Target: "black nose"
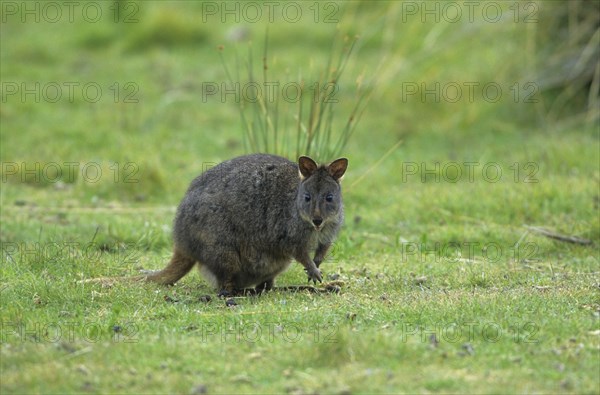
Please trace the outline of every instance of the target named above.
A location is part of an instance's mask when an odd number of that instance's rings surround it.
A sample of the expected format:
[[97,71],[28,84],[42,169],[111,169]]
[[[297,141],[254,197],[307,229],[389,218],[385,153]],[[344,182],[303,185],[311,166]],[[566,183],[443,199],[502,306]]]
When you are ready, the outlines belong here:
[[312,221],[314,225],[318,227],[319,226],[322,224],[323,221],[324,220],[316,218],[318,219],[313,219],[313,221]]

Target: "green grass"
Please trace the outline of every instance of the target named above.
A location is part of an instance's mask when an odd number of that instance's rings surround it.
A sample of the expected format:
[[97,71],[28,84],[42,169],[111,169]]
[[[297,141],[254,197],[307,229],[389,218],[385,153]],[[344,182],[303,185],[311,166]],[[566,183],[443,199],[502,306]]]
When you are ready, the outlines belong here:
[[[548,124],[543,93],[536,93],[537,103],[526,103],[523,77],[535,52],[528,51],[537,24],[515,23],[511,16],[501,23],[435,22],[408,15],[400,2],[342,3],[336,13],[341,33],[361,36],[340,83],[333,128],[342,128],[355,102],[357,76],[376,77],[372,98],[344,153],[351,162],[343,182],[347,221],[322,271],[329,282],[334,273],[343,284],[340,295],[274,292],[259,297],[239,298],[237,307],[227,307],[195,271],[173,287],[121,283],[111,288],[76,283],[81,278],[135,274],[141,269],[161,268],[171,256],[170,232],[175,208],[192,178],[213,164],[243,153],[242,126],[233,97],[203,96],[204,83],[227,82],[216,47],[224,45],[224,57],[234,62],[233,49],[246,52],[246,43],[227,40],[235,24],[214,15],[203,22],[201,3],[122,2],[121,16],[135,10],[136,23],[113,23],[113,2],[102,3],[105,18],[92,25],[76,15],[75,23],[21,23],[19,16],[7,15],[1,26],[1,154],[0,389],[3,393],[424,393],[599,393],[600,345],[599,206],[600,159],[598,124],[568,120]],[[309,3],[303,3],[305,18],[291,24],[279,17],[269,27],[272,76],[316,76],[327,62],[335,25],[324,21],[325,5],[316,24]],[[7,93],[8,87],[30,84],[96,83],[103,91],[97,103],[90,103],[77,88],[73,101],[64,96],[55,103]],[[456,103],[419,94],[434,84],[479,82],[472,102],[465,96]],[[578,245],[552,240],[527,230],[530,225],[591,240],[592,245]],[[306,280],[301,266],[295,263],[277,284],[303,284]],[[504,91],[497,103],[483,99],[481,87],[490,81],[499,84]],[[256,47],[263,41],[266,26],[266,22],[244,24]],[[372,166],[400,139],[403,144],[376,167]],[[74,175],[52,173],[58,168],[65,170],[77,163]],[[521,99],[514,100],[513,84],[519,83]],[[409,86],[417,86],[420,92],[403,97]],[[503,173],[497,182],[489,181],[499,167]],[[513,3],[501,3],[505,13]]]

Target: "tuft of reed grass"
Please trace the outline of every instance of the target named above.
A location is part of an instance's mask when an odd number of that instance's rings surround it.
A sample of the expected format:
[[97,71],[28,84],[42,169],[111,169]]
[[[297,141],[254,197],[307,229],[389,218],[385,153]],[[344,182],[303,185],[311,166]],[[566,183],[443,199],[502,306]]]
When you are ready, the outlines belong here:
[[597,122],[600,116],[600,3],[592,1],[570,0],[568,1],[547,2],[539,3],[541,7],[539,23],[535,25],[536,29],[536,43],[540,54],[536,71],[539,88],[543,94],[545,110],[550,120],[570,118],[582,118],[590,122]]
[[[260,87],[259,93],[254,101],[242,96],[238,104],[239,113],[243,128],[243,137],[244,147],[247,152],[260,152],[271,153],[291,158],[306,155],[313,156],[317,161],[329,159],[340,156],[354,132],[371,96],[371,84],[363,84],[364,74],[356,78],[356,87],[353,107],[345,120],[344,126],[338,129],[334,126],[340,101],[346,101],[346,91],[340,90],[340,81],[354,50],[358,37],[344,37],[341,41],[338,32],[334,35],[325,68],[318,73],[318,77],[308,84],[300,70],[296,82],[290,81],[289,72],[283,85],[281,78],[272,78],[269,62],[269,34],[267,29],[264,41],[260,72],[255,71],[256,63],[252,42],[248,46],[248,55],[246,61],[241,61],[236,50],[235,57],[235,75],[230,72],[223,55],[223,48],[219,47],[220,58],[228,80],[232,87]],[[297,95],[293,100],[283,96],[286,92],[281,89],[273,89],[274,83],[280,88],[291,83],[297,88]]]

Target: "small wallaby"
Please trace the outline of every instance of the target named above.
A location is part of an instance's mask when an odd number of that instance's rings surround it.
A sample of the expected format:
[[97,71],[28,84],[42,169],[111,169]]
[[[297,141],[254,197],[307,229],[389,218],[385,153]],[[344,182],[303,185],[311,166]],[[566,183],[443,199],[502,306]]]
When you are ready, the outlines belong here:
[[[224,294],[237,292],[252,286],[258,291],[272,289],[275,278],[287,268],[293,258],[303,265],[310,281],[323,282],[319,267],[336,237],[344,218],[340,181],[347,168],[348,160],[343,157],[321,167],[308,156],[300,156],[297,164],[281,157],[264,154],[252,154],[228,160],[208,170],[193,180],[178,208],[173,229],[174,249],[173,256],[165,269],[128,279],[168,284],[174,284],[185,275],[197,264],[203,276]],[[94,279],[100,282],[108,279]]]

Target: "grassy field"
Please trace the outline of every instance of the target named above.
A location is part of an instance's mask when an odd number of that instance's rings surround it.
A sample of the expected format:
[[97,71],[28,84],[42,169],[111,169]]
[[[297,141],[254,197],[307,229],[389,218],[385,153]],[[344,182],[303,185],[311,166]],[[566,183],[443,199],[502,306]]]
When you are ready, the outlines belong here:
[[[544,52],[535,39],[546,5],[535,2],[485,2],[474,8],[472,19],[463,3],[427,2],[395,2],[275,2],[274,8],[234,2],[52,2],[3,2],[1,12],[1,141],[0,392],[9,393],[600,393],[600,212],[600,143],[597,117],[555,116],[551,95],[542,92],[535,79]],[[232,71],[251,49],[260,75],[266,26],[269,30],[269,76],[282,88],[285,83],[313,83],[326,66],[336,30],[340,47],[359,36],[335,94],[334,129],[345,125],[361,86],[372,88],[370,102],[344,152],[351,162],[343,183],[347,222],[322,269],[326,280],[344,282],[339,295],[279,292],[239,299],[229,308],[195,271],[172,288],[145,284],[119,284],[109,288],[76,282],[84,278],[136,274],[141,269],[161,269],[170,257],[172,222],[176,206],[194,177],[217,162],[245,153],[237,100],[248,100],[248,96],[225,91],[227,78],[217,48]],[[281,124],[295,139],[294,101],[281,100]],[[307,280],[299,263],[277,279],[280,285],[302,284]],[[576,243],[545,237],[535,227],[576,239]],[[585,109],[581,98],[571,97],[563,112]],[[384,158],[398,140],[401,144]]]

